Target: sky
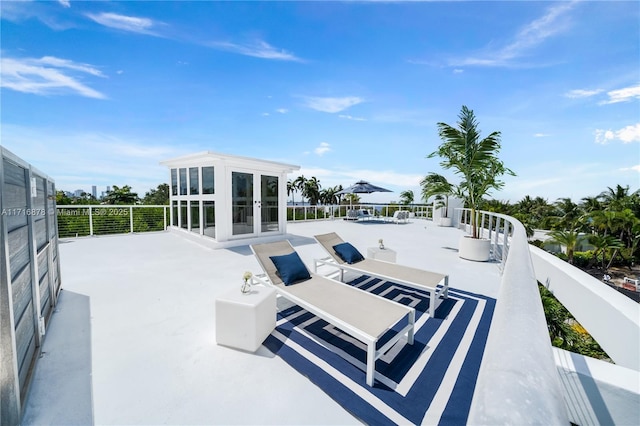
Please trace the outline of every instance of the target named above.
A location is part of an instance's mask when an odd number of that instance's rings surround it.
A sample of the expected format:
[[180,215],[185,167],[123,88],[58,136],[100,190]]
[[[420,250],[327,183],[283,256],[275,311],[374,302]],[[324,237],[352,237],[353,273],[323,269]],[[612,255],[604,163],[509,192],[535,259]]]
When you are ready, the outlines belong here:
[[515,203],[527,195],[552,201],[565,196],[576,201],[619,185],[640,189],[640,1],[369,2],[49,1],[0,1],[0,141],[3,146],[54,179],[58,190],[72,191],[128,185],[141,196],[170,178],[161,161],[205,150],[300,165],[301,169],[288,178],[317,177],[322,188],[348,186],[363,179],[394,192],[362,195],[362,202],[398,202],[401,192],[411,190],[420,202],[420,180],[429,172],[441,173],[457,184],[458,176],[441,168],[439,158],[425,158],[440,145],[436,123],[456,124],[463,104],[474,111],[483,136],[501,131],[501,160],[518,175],[504,177],[505,186],[489,198]]

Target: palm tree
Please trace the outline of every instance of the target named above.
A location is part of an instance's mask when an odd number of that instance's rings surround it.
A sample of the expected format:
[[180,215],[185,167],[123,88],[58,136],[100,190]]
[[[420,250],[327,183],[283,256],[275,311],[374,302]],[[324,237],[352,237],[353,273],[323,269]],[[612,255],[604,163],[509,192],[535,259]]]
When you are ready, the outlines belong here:
[[563,245],[566,247],[566,252],[568,260],[568,263],[573,264],[574,255],[578,240],[579,234],[575,231],[557,230],[553,230],[548,235],[552,238],[548,241],[555,243]]
[[[602,262],[601,266],[604,271],[609,268],[618,250],[623,247],[622,242],[618,239],[610,235],[603,236],[599,235],[591,235],[588,239],[589,243],[593,245],[595,249],[593,253],[593,259],[597,259],[598,254],[602,253]],[[605,268],[607,250],[614,249],[614,252],[608,265]]]
[[414,195],[413,191],[409,190],[405,190],[407,191],[402,191],[400,194],[400,202],[405,205],[413,204],[414,200]]
[[320,191],[320,197],[319,201],[323,204],[328,205],[334,204],[338,204],[339,200],[339,196],[337,193],[340,189],[336,186],[337,187],[327,188]]
[[312,177],[306,180],[303,187],[303,195],[307,197],[311,205],[317,205],[320,197],[320,192],[321,188],[320,181],[316,177]]
[[426,203],[431,196],[439,196],[444,197],[444,202],[434,203],[434,207],[444,208],[441,216],[445,218],[448,217],[448,199],[450,195],[454,195],[455,186],[447,181],[445,177],[436,173],[430,173],[422,179],[420,183],[422,200],[423,199]]
[[287,196],[291,195],[292,197],[292,202],[294,206],[295,204],[295,200],[294,196],[296,189],[295,185],[293,181],[289,179],[287,182]]
[[612,210],[619,211],[629,207],[632,201],[632,195],[629,194],[629,186],[623,187],[618,184],[615,189],[608,187],[607,191],[603,191],[599,196],[603,201],[606,210]]
[[505,174],[516,176],[511,170],[505,167],[503,162],[497,156],[501,148],[501,133],[496,131],[481,140],[477,122],[473,111],[462,105],[457,128],[444,123],[437,123],[439,136],[443,142],[434,153],[429,154],[427,158],[432,158],[436,156],[441,158],[440,166],[446,169],[451,169],[463,179],[457,186],[456,192],[462,195],[471,211],[472,238],[479,238],[475,216],[482,198],[493,190],[502,188],[505,183],[498,179]]
[[583,215],[578,205],[571,200],[571,198],[566,197],[564,198],[559,198],[554,204],[556,211],[555,218],[556,220],[554,228],[557,229],[577,229],[579,224],[579,220]]
[[302,175],[298,177],[293,181],[293,186],[296,190],[301,192],[303,205],[304,203],[304,192],[305,184],[307,179]]

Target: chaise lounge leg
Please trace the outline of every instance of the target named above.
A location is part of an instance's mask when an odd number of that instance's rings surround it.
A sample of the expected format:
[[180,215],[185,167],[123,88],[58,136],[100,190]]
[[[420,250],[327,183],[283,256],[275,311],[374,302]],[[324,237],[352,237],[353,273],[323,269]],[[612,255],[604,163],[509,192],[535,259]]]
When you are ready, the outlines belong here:
[[368,386],[373,387],[374,382],[375,368],[375,355],[376,347],[375,349],[376,342],[370,342],[367,346],[367,351],[366,382]]

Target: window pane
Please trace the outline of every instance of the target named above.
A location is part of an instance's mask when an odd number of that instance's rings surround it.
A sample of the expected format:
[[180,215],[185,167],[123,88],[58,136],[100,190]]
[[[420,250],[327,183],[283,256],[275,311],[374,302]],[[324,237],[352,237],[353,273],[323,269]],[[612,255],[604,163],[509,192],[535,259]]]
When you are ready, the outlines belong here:
[[199,194],[199,181],[198,177],[199,177],[198,169],[197,167],[193,167],[189,169],[190,193],[191,195],[195,195]]
[[172,206],[173,212],[172,225],[177,227],[179,222],[178,221],[179,218],[178,213],[178,205],[177,201],[173,201]]
[[178,195],[178,190],[177,173],[177,169],[171,169],[171,179],[172,195]]
[[191,201],[190,203],[191,217],[191,231],[199,234],[200,232],[200,220],[199,216],[200,210],[199,201]]
[[203,217],[204,235],[215,238],[215,201],[203,201]]
[[267,176],[263,175],[261,178],[261,192],[262,196],[261,203],[261,228],[262,232],[274,231],[278,231],[278,177],[272,176]]
[[180,201],[180,211],[181,215],[180,220],[180,224],[181,228],[188,229],[188,224],[187,205],[187,201]]
[[245,234],[254,232],[253,215],[253,175],[251,174],[236,172],[232,172],[232,195],[233,235]]
[[179,169],[180,183],[180,195],[187,195],[187,179],[186,168],[181,168]]
[[202,194],[214,194],[214,167],[202,167]]

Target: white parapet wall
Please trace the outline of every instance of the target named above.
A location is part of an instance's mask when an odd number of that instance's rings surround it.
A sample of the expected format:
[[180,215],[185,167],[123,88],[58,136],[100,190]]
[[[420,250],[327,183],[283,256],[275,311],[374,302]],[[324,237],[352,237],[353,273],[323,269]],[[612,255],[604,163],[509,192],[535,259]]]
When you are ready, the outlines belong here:
[[531,254],[537,280],[548,288],[554,295],[571,313],[582,326],[590,333],[616,364],[640,372],[640,305],[597,279],[551,254],[530,245]]
[[[494,314],[472,402],[468,423],[475,425],[495,425],[534,424],[569,425],[566,407],[563,401],[563,390],[555,363],[531,260],[524,226],[514,218],[502,215],[495,215],[510,222],[513,232]],[[481,212],[490,216],[495,214],[487,212]]]

